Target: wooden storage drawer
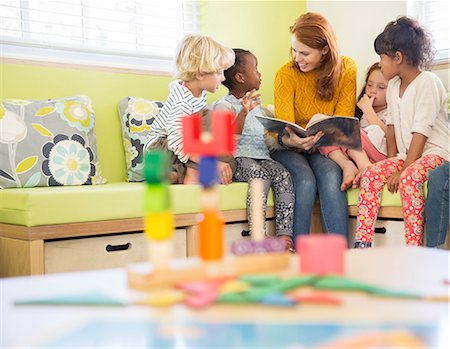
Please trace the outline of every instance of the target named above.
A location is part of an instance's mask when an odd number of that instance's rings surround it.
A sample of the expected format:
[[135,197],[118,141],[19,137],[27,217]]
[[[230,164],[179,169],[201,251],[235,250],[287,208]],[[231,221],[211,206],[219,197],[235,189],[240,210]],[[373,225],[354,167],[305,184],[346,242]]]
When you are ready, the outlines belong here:
[[[141,262],[149,260],[148,255],[148,241],[143,233],[135,232],[137,233],[102,236],[98,237],[72,239],[53,241],[47,241],[44,245],[44,273],[49,273],[75,271],[108,268],[123,267],[130,263]],[[173,242],[174,258],[186,258],[186,229],[177,229],[174,234]]]

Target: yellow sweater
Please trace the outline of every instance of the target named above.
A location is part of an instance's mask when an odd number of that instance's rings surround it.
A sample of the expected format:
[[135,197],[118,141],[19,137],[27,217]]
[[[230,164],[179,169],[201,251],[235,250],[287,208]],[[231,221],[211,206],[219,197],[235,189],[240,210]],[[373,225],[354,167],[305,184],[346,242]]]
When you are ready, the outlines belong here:
[[279,69],[276,74],[274,88],[275,93],[274,97],[275,113],[276,117],[285,120],[292,122],[304,127],[314,114],[320,113],[328,115],[353,116],[354,114],[356,99],[356,72],[357,68],[355,63],[351,58],[343,56],[342,61],[343,66],[341,76],[338,82],[334,96],[331,101],[324,101],[319,99],[315,93],[316,89],[317,70],[305,73],[301,72],[292,61],[286,64]]

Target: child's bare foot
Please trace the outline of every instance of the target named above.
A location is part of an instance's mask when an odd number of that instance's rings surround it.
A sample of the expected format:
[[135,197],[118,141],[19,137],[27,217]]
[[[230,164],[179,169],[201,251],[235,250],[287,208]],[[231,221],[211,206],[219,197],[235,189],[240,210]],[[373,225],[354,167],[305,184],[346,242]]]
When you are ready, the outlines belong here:
[[351,186],[352,186],[355,179],[358,176],[359,172],[358,168],[355,165],[352,161],[349,161],[344,165],[343,170],[343,180],[341,186],[341,191],[345,191],[347,189]]
[[293,241],[291,236],[287,235],[280,235],[278,238],[283,241],[284,241],[285,245],[286,251],[289,251],[294,252],[293,245]]
[[188,167],[187,166],[186,174],[184,178],[183,184],[198,184],[198,170]]
[[173,184],[177,184],[178,182],[178,175],[176,171],[172,171],[170,174],[169,179],[170,183]]

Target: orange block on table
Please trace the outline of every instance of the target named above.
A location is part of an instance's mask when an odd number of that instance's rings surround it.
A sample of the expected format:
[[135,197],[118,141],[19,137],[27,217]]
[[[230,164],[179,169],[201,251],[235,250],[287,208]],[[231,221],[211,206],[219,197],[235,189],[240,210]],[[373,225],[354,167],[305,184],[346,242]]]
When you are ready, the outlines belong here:
[[202,218],[199,223],[199,256],[204,260],[215,260],[222,259],[223,255],[223,234],[224,222],[219,212],[217,211],[206,211],[202,213]]
[[296,243],[296,249],[300,259],[300,272],[303,274],[324,275],[328,274],[343,275],[345,270],[344,254],[347,247],[346,239],[342,236],[334,234],[323,234],[321,235],[307,235],[298,237]]

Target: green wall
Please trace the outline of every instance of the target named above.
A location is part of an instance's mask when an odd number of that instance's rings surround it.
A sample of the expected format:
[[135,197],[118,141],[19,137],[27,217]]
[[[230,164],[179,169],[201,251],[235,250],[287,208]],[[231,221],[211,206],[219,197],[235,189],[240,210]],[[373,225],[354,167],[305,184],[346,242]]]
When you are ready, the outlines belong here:
[[[306,11],[306,1],[206,1],[201,3],[200,10],[202,31],[213,37],[226,46],[234,48],[241,48],[249,50],[258,58],[258,66],[262,76],[262,83],[260,91],[262,95],[262,103],[267,104],[273,103],[273,83],[276,70],[289,60],[291,37],[289,33],[289,27],[300,14]],[[209,98],[210,101],[220,98],[227,93],[224,87]]]
[[[125,162],[121,140],[121,132],[117,109],[119,101],[126,96],[136,96],[163,101],[167,95],[167,86],[172,77],[146,74],[126,73],[116,73],[91,69],[67,68],[26,64],[12,64],[3,62],[0,54],[0,98],[43,99],[83,94],[91,97],[97,119],[96,128],[99,155],[104,175],[111,182],[120,181],[126,178]],[[288,28],[296,17],[306,9],[306,1],[203,1],[199,4],[202,24],[201,32],[213,37],[225,45],[232,47],[239,47],[251,50],[258,58],[263,81],[261,91],[264,104],[273,103],[273,78],[276,70],[289,59],[290,38]],[[209,97],[210,102],[222,97],[227,91],[222,87],[219,91]]]

